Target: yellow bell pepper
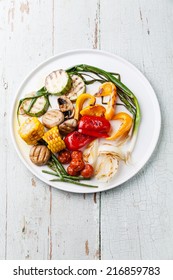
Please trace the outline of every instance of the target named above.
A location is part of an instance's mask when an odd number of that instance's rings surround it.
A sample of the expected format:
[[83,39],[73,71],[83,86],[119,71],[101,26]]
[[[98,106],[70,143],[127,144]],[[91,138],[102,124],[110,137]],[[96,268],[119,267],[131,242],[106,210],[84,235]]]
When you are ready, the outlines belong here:
[[112,121],[113,120],[122,120],[122,123],[119,129],[109,137],[105,139],[110,140],[115,140],[120,137],[123,136],[128,135],[129,132],[132,126],[133,122],[133,120],[131,116],[124,112],[121,112],[117,114],[113,117]]
[[115,85],[111,82],[106,82],[102,84],[99,89],[99,92],[95,94],[96,97],[109,96],[110,96],[109,102],[108,102],[105,114],[105,118],[108,120],[110,120],[114,117],[115,113],[115,107],[117,96],[117,89]]
[[87,93],[84,93],[80,95],[79,96],[76,101],[76,105],[75,110],[74,118],[78,120],[80,115],[80,110],[81,112],[84,103],[88,98],[89,100],[89,105],[94,105],[96,101],[96,98],[93,96]]
[[101,105],[97,104],[96,104],[92,106],[91,105],[86,107],[80,111],[80,113],[82,116],[85,115],[94,116],[98,116],[103,117],[106,111],[105,107]]

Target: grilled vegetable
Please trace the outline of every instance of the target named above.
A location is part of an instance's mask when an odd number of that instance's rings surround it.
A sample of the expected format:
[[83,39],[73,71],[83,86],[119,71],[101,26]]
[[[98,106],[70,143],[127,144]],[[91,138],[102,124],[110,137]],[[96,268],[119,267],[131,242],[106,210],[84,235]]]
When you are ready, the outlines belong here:
[[80,115],[80,111],[82,110],[83,105],[86,100],[89,100],[89,105],[94,105],[96,101],[96,98],[93,96],[89,94],[85,93],[86,94],[82,94],[77,98],[76,102],[75,113],[74,118],[78,120]]
[[94,166],[95,166],[96,161],[98,156],[98,139],[96,139],[90,143],[89,144],[84,151],[83,154],[84,161]]
[[63,122],[63,123],[59,125],[59,129],[61,133],[65,135],[73,131],[74,131],[77,126],[77,120],[75,119],[69,119]]
[[125,136],[127,137],[129,132],[131,128],[133,123],[133,118],[132,120],[131,116],[126,113],[122,112],[121,112],[117,114],[116,114],[113,119],[114,120],[121,120],[122,122],[122,123],[119,129],[117,130],[119,131],[114,132],[112,136],[108,137],[107,140],[115,140],[120,137]]
[[76,75],[71,75],[72,82],[72,86],[70,90],[66,95],[71,101],[75,101],[79,95],[84,93],[86,89],[86,88],[85,84],[83,80],[80,76]]
[[104,182],[106,182],[108,181],[117,173],[119,165],[119,162],[116,157],[112,154],[99,154],[96,164],[95,173],[96,178]]
[[74,115],[74,108],[72,103],[69,98],[68,98],[64,95],[60,97],[58,97],[57,102],[58,100],[59,107],[61,111],[64,115],[65,119],[68,119],[73,117]]
[[111,96],[108,102],[105,114],[105,118],[108,120],[110,120],[114,117],[115,113],[115,107],[117,96],[117,90],[115,85],[111,82],[106,82],[102,84],[99,89],[99,92],[94,95],[97,97]]
[[104,118],[105,117],[89,116],[82,116],[78,124],[78,131],[81,133],[95,137],[99,137],[97,138],[104,137],[102,138],[107,137],[108,133],[110,129],[110,125],[109,121]]
[[27,95],[26,94],[27,100],[26,98],[22,103],[22,108],[25,114],[26,114],[33,117],[39,117],[46,113],[48,109],[49,105],[49,102],[47,97],[45,96],[41,96],[36,99],[28,99],[30,97],[32,97],[37,96],[37,92],[33,92]]
[[93,165],[87,164],[86,164],[84,168],[81,172],[81,176],[83,176],[85,178],[91,178],[94,174],[94,170],[92,166]]
[[28,118],[24,123],[23,122],[19,129],[19,134],[22,139],[29,145],[34,145],[41,139],[44,134],[44,127],[42,123],[35,117],[31,118]]
[[39,166],[45,165],[47,163],[51,156],[51,153],[49,149],[44,145],[36,145],[31,148],[29,156],[30,156],[31,161],[35,164]]
[[70,151],[66,150],[63,150],[59,152],[58,157],[58,161],[62,164],[66,164],[70,163],[71,159],[71,155]]
[[55,126],[45,133],[43,137],[42,137],[44,141],[48,144],[48,148],[50,149],[52,153],[56,153],[66,148],[64,141],[61,138],[57,126]]
[[84,135],[78,132],[79,131],[74,131],[70,133],[65,137],[65,139],[64,140],[66,145],[69,150],[75,151],[83,147],[89,143],[93,140],[94,140],[94,138],[90,136],[86,135]]
[[59,110],[51,110],[49,111],[45,114],[44,115],[42,118],[42,122],[44,125],[45,126],[50,129],[51,128],[55,126],[57,126],[63,122],[64,120],[64,114]]
[[97,116],[104,116],[104,115],[106,111],[105,107],[104,107],[101,105],[97,104],[92,106],[91,105],[86,107],[80,111],[80,115]]
[[61,69],[59,70],[54,71],[47,76],[45,82],[45,87],[50,94],[57,95],[62,95],[66,93],[70,90],[71,86],[71,79],[68,73],[65,71]]

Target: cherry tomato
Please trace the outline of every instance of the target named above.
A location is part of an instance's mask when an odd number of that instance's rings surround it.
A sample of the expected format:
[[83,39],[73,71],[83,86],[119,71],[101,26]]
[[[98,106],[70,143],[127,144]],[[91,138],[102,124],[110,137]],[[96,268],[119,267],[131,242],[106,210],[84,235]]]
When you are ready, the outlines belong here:
[[73,151],[71,154],[71,158],[74,159],[82,159],[83,157],[83,153],[80,151]]
[[58,161],[59,159],[60,163],[65,164],[70,163],[71,159],[71,153],[70,152],[66,150],[62,150],[58,155]]
[[79,159],[81,158],[77,159],[72,159],[71,163],[70,161],[70,166],[77,172],[82,170],[85,166],[83,159]]
[[76,172],[75,170],[70,164],[67,169],[67,173],[71,176],[77,176],[78,174],[77,170]]
[[85,178],[90,178],[94,175],[94,171],[93,167],[89,164],[86,164],[84,168],[81,172],[81,175]]

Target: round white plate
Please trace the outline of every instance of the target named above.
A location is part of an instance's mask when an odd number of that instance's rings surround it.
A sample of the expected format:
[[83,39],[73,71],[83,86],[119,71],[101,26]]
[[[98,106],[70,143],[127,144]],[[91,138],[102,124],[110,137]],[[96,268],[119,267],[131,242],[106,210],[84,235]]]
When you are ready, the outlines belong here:
[[[161,124],[161,118],[159,105],[154,91],[148,81],[139,70],[127,61],[118,56],[106,52],[95,50],[75,50],[73,51],[65,52],[51,58],[44,62],[31,72],[18,89],[13,103],[11,117],[11,133],[14,145],[19,156],[27,168],[36,176],[41,180],[50,185],[61,190],[79,193],[88,193],[104,191],[115,187],[125,182],[132,177],[143,167],[150,157],[156,146],[159,136]],[[142,118],[139,132],[135,148],[133,152],[132,163],[129,165],[121,164],[117,174],[109,183],[102,183],[93,178],[90,182],[94,185],[98,185],[100,188],[88,188],[67,183],[55,182],[50,182],[53,176],[42,173],[42,167],[38,167],[31,163],[29,159],[29,146],[19,137],[16,116],[16,110],[18,102],[25,94],[41,88],[44,84],[44,80],[47,75],[54,70],[62,68],[65,69],[77,64],[86,64],[93,65],[111,72],[116,72],[120,73],[122,82],[134,92],[138,99],[141,108]]]

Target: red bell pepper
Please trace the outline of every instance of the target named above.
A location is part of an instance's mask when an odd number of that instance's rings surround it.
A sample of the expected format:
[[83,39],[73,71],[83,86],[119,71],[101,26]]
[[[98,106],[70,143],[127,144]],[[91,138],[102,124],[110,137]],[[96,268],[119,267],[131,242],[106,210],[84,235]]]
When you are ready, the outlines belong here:
[[91,136],[87,135],[85,135],[77,131],[74,131],[66,135],[65,139],[64,140],[65,143],[67,148],[70,150],[77,150],[83,147],[93,141],[95,138]]
[[79,122],[78,127],[78,131],[86,135],[88,135],[99,138],[102,137],[104,137],[102,138],[108,137],[108,133],[110,130],[110,126],[111,128],[109,121],[104,118],[105,117],[93,116],[89,116],[85,115],[84,117],[83,115]]
[[98,138],[105,138],[109,137],[108,133],[104,132],[98,132],[93,130],[79,129],[78,128],[78,132],[79,132],[86,135],[92,136]]

